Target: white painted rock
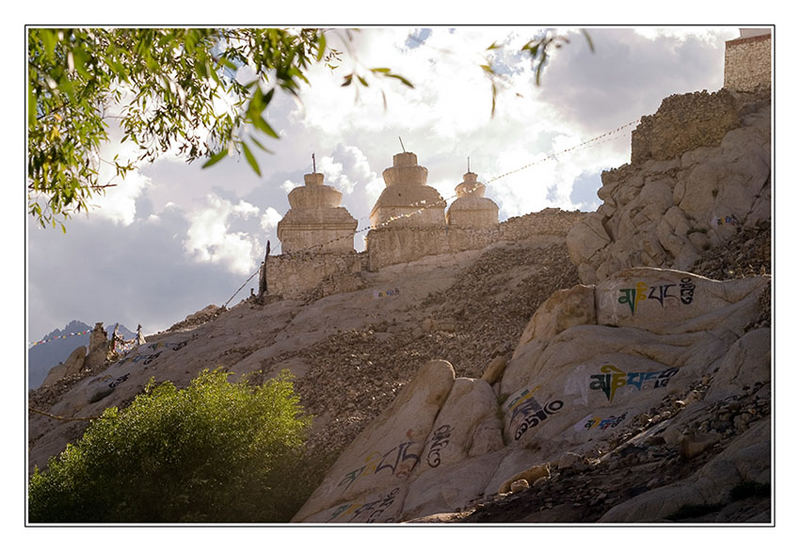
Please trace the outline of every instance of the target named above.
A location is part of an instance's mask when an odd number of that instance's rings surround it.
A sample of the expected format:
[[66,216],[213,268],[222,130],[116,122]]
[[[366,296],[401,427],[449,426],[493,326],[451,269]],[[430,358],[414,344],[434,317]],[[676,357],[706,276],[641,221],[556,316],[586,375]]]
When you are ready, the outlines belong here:
[[568,289],[557,291],[541,304],[529,322],[522,334],[518,347],[527,343],[534,339],[545,340],[549,339],[566,329],[576,325],[596,323],[595,300],[594,286],[578,285]]
[[426,442],[416,472],[420,474],[433,469],[442,471],[450,464],[456,463],[469,456],[492,452],[504,446],[501,432],[502,424],[497,415],[497,402],[495,394],[488,383],[482,379],[457,378],[433,425],[433,429]]
[[345,450],[331,468],[321,484],[294,517],[292,521],[310,521],[313,515],[345,504],[368,503],[376,496],[402,486],[419,462],[427,439],[433,428],[434,421],[455,380],[455,372],[449,362],[439,360],[427,362],[419,371],[415,379],[402,390],[390,407],[359,435]]
[[432,469],[420,474],[410,485],[403,507],[403,519],[408,520],[434,513],[463,509],[466,504],[483,495],[487,485],[498,465],[508,452],[504,449],[472,458],[466,459],[454,464],[449,464],[446,469]]
[[769,283],[769,277],[737,279],[720,282],[685,272],[653,268],[635,268],[624,270],[597,284],[595,291],[596,295],[598,324],[645,329],[657,333],[677,334],[707,329],[725,328],[741,332],[744,326],[741,321],[750,321],[758,308],[758,295]]
[[311,515],[305,519],[299,521],[310,523],[392,523],[400,521],[400,512],[407,489],[407,484],[399,484],[387,490],[381,489],[369,492]]

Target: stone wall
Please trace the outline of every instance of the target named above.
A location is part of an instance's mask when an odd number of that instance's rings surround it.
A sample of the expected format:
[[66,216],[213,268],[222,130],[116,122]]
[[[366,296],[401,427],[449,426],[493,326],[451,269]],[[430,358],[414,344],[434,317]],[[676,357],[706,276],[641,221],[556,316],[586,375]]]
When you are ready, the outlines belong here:
[[538,235],[566,236],[570,229],[584,214],[577,211],[569,212],[551,208],[539,212],[512,218],[491,228],[481,229],[474,229],[443,226],[435,228],[413,228],[409,227],[385,228],[370,231],[367,237],[367,270],[376,271],[385,266],[417,260],[426,256],[480,249],[501,241],[522,241]]
[[483,229],[456,228],[443,225],[435,228],[398,226],[394,228],[383,228],[370,231],[367,237],[367,251],[360,253],[329,253],[317,254],[310,252],[271,256],[268,263],[267,280],[269,293],[293,299],[312,298],[354,289],[359,285],[358,273],[365,270],[377,271],[386,266],[418,260],[426,256],[480,249],[501,241],[523,241],[539,235],[566,236],[572,226],[588,214],[577,211],[570,212],[552,208],[538,212],[512,218],[491,228]]
[[631,142],[631,163],[642,163],[651,159],[659,161],[672,159],[687,151],[704,146],[717,146],[727,132],[739,126],[739,118],[735,96],[725,89],[712,93],[704,91],[670,96],[664,99],[657,112],[653,115],[642,117],[641,122],[632,133]]
[[739,91],[753,91],[763,88],[771,87],[771,54],[772,42],[770,33],[765,35],[742,38],[726,42],[724,77],[724,86],[729,89]]
[[315,254],[311,253],[271,256],[268,261],[267,276],[268,292],[292,299],[302,298],[309,292],[320,285],[329,277],[336,275],[348,275],[360,272],[362,268],[362,256],[354,252],[340,254],[332,253]]

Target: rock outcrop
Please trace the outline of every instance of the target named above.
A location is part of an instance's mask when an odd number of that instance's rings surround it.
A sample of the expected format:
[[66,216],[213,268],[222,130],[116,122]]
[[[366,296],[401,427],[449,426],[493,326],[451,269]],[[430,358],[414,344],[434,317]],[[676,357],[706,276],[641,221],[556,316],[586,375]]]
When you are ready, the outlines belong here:
[[632,164],[602,173],[602,186],[598,193],[604,204],[573,227],[567,237],[567,246],[583,283],[594,283],[624,268],[644,266],[689,270],[707,249],[726,243],[740,228],[768,228],[771,220],[771,119],[769,102],[764,96],[735,94],[724,89],[714,94],[697,93],[667,98],[654,116],[645,118],[633,134]]
[[[627,269],[593,286],[580,285],[554,295],[537,310],[495,389],[485,380],[453,377],[449,364],[441,360],[424,366],[412,385],[406,388],[387,411],[346,448],[321,485],[294,518],[302,522],[397,522],[466,509],[480,501],[508,492],[524,492],[551,477],[551,466],[571,467],[596,452],[641,445],[669,428],[674,432],[696,420],[706,411],[757,386],[768,396],[770,331],[765,328],[747,331],[760,314],[759,297],[769,286],[769,276],[719,282],[681,271],[647,268]],[[703,432],[670,437],[672,455],[691,459],[714,450],[724,440],[731,441],[724,454],[705,468],[710,473],[729,473],[723,478],[706,477],[702,486],[704,499],[716,505],[738,484],[762,485],[769,481],[769,455],[761,457],[749,472],[731,471],[730,462],[738,465],[770,448],[763,429],[751,436],[732,439],[760,420],[755,411],[728,433],[706,426]],[[607,512],[608,521],[655,521],[698,501],[689,491],[695,480],[690,479],[626,506]],[[666,399],[676,404],[647,431],[629,433],[641,418]],[[687,399],[696,380],[710,381],[704,396]],[[669,507],[662,495],[670,492]]]
[[64,363],[60,363],[52,368],[43,382],[41,387],[45,387],[53,384],[60,379],[66,377],[78,374],[83,368],[86,357],[86,347],[80,346],[73,351]]
[[103,326],[102,322],[97,322],[90,335],[90,340],[89,347],[84,363],[87,368],[91,370],[95,370],[103,366],[108,358],[109,351],[108,342],[108,336]]

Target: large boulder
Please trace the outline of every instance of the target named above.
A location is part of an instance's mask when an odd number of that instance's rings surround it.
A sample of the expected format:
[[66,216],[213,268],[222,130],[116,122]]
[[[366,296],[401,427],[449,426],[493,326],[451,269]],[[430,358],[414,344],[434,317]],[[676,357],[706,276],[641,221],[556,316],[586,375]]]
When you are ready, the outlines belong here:
[[86,349],[84,346],[80,346],[75,349],[64,363],[66,369],[65,374],[66,376],[77,375],[83,368],[86,356]]
[[[770,330],[748,330],[760,317],[759,299],[770,284],[767,276],[720,282],[677,270],[639,268],[622,271],[591,286],[580,285],[555,293],[537,309],[505,370],[494,368],[486,379],[454,378],[452,367],[444,361],[429,362],[383,415],[365,429],[342,455],[294,521],[341,522],[393,522],[411,520],[438,513],[459,511],[499,493],[520,492],[550,477],[552,466],[571,466],[598,450],[616,450],[622,438],[635,448],[655,439],[667,442],[688,461],[717,447],[723,435],[711,430],[728,418],[738,431],[745,431],[757,418],[752,405],[711,417],[706,412],[720,410],[713,401],[734,398],[760,385],[768,392]],[[711,500],[722,500],[725,490],[751,480],[761,484],[765,471],[763,460],[745,478],[740,468],[744,460],[770,446],[761,433],[731,452],[732,459],[707,468],[707,477],[725,480],[715,486],[704,482]],[[687,490],[680,488],[649,500],[638,515],[633,507],[609,518],[613,521],[659,519],[673,510],[663,509],[658,497],[676,508],[687,501]],[[653,408],[663,405],[683,411],[642,432],[641,420],[653,417]],[[690,391],[702,381],[712,382],[707,400]],[[756,396],[758,409],[766,396]]]
[[78,346],[69,356],[66,361],[51,368],[40,387],[46,387],[52,385],[60,379],[66,377],[78,374],[83,368],[86,355],[86,348],[83,346]]
[[47,387],[52,385],[65,376],[66,372],[66,367],[63,363],[59,363],[51,368],[41,385],[41,387]]
[[106,332],[103,327],[102,322],[97,322],[90,335],[90,340],[88,352],[85,361],[85,366],[92,370],[96,370],[104,365],[108,356],[108,337]]
[[598,323],[603,325],[642,328],[659,334],[666,333],[675,334],[710,329],[726,328],[740,333],[743,328],[741,321],[750,320],[758,314],[760,293],[769,285],[769,277],[730,280],[720,282],[685,272],[652,268],[636,268],[622,271],[598,284],[596,290]]
[[[455,380],[455,374],[451,364],[440,360],[429,362],[422,367],[413,381],[402,390],[390,407],[349,445],[330,469],[322,483],[294,517],[293,521],[317,521],[332,509],[347,504],[367,504],[374,502],[373,498],[399,487],[392,500],[401,505],[408,477],[420,461],[427,439],[433,428],[435,420]],[[395,519],[391,511],[384,511],[379,514],[371,514],[369,521],[385,521],[389,518]]]
[[594,324],[596,320],[594,287],[590,286],[578,285],[569,289],[557,291],[546,300],[537,310],[525,328],[519,342],[518,348],[534,339],[547,340],[570,327],[585,324]]

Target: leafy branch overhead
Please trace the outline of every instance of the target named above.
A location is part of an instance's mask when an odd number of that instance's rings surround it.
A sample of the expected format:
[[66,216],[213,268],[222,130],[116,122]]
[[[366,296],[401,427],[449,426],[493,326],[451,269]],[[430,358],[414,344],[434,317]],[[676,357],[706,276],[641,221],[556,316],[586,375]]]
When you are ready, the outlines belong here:
[[[553,49],[559,49],[570,42],[568,37],[557,33],[551,29],[547,29],[539,36],[526,42],[521,48],[521,52],[529,57],[535,76],[535,83],[537,87],[541,85],[541,75],[549,60]],[[485,71],[491,82],[492,100],[491,114],[494,116],[498,91],[497,81],[501,78],[501,74],[496,70],[491,61],[488,61],[480,67]],[[584,37],[591,52],[594,53],[594,45],[590,35],[587,30],[581,29],[581,33]],[[504,48],[501,44],[494,42],[486,49],[490,52]]]
[[[211,167],[233,153],[240,152],[255,174],[262,175],[255,151],[271,152],[264,144],[264,138],[278,139],[280,135],[269,123],[266,115],[277,89],[297,97],[312,65],[323,65],[335,71],[342,63],[342,52],[329,46],[326,35],[325,29],[231,28],[32,28],[28,30],[28,160],[27,175],[28,211],[41,226],[64,226],[64,221],[76,212],[86,211],[92,197],[110,187],[140,162],[151,162],[170,151],[189,161],[205,158],[204,167]],[[549,32],[525,45],[522,51],[530,55],[536,69],[537,86],[551,47],[558,48],[569,40]],[[386,67],[373,67],[345,74],[341,86],[369,86],[369,78],[387,78],[413,89],[411,81]],[[102,159],[101,146],[119,132],[121,141],[134,144],[134,159]],[[492,114],[495,108],[500,76],[489,61],[483,66],[492,85]],[[101,165],[113,168],[111,180],[101,182]],[[344,29],[347,50],[353,33]]]
[[[113,166],[115,175],[124,176],[139,161],[152,161],[168,151],[177,151],[186,161],[208,158],[204,166],[211,166],[237,150],[243,152],[252,169],[261,174],[252,147],[269,151],[254,133],[278,139],[278,135],[264,116],[277,88],[296,96],[310,66],[320,62],[332,67],[338,52],[328,47],[324,29],[171,28],[157,29],[112,28],[74,29],[36,28],[28,31],[28,209],[42,226],[64,224],[58,219],[86,209],[89,198],[113,184],[99,181],[101,162]],[[120,128],[123,142],[132,141],[138,148],[138,157],[131,161],[101,159],[99,146],[108,141],[111,118]],[[244,83],[243,75],[251,75]]]

